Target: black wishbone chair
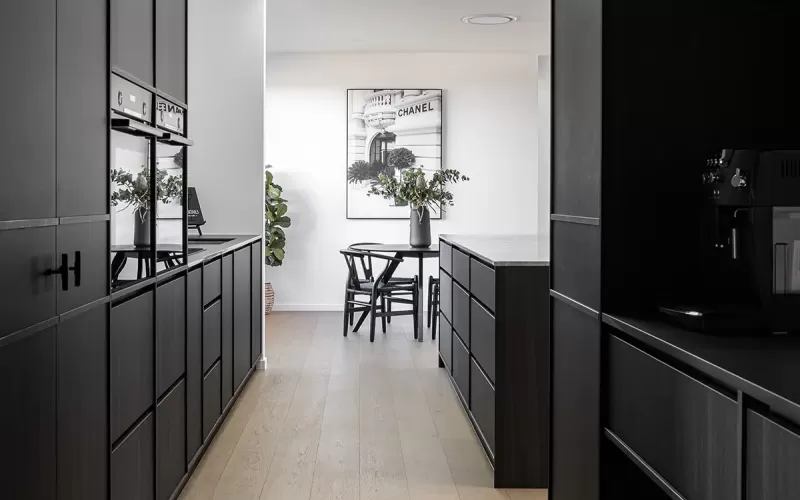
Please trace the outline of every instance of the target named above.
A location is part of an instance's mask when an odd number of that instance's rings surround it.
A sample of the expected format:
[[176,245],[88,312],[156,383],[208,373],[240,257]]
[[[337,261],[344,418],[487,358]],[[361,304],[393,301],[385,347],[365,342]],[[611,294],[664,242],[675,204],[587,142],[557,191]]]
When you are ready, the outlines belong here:
[[[374,282],[375,278],[373,272],[372,253],[365,250],[360,250],[361,252],[365,252],[365,254],[358,257],[364,276],[364,283]],[[407,283],[415,283],[414,278],[408,278],[391,276],[390,281],[396,283],[404,282]],[[379,245],[381,243],[371,242],[352,243],[347,249],[353,251],[354,247],[368,245]],[[354,313],[349,314],[349,324],[352,326],[354,322]],[[387,308],[388,312],[391,312],[391,300],[387,304]],[[386,317],[386,322],[391,323],[391,315]]]
[[[386,334],[386,319],[395,316],[411,315],[416,317],[418,304],[416,279],[397,281],[391,279],[392,275],[403,259],[380,254],[347,249],[339,251],[344,257],[348,268],[345,295],[345,304],[343,322],[343,335],[347,336],[350,316],[357,312],[362,312],[353,330],[357,332],[369,314],[370,316],[370,341],[374,343],[376,321],[379,316],[382,321],[382,331]],[[386,265],[380,274],[373,281],[361,279],[359,275],[357,261],[367,257],[386,261]],[[412,310],[391,311],[391,303],[412,305]],[[416,337],[418,325],[414,320],[414,332]]]

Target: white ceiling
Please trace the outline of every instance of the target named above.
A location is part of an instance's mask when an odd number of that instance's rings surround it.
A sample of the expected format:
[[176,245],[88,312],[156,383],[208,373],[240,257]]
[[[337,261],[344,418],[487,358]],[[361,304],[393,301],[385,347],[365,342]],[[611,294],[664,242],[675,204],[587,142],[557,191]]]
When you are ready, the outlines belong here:
[[[267,0],[267,52],[410,52],[545,51],[549,45],[549,0]],[[518,16],[518,22],[500,26],[479,26],[466,24],[461,21],[463,17],[478,14],[504,14]]]

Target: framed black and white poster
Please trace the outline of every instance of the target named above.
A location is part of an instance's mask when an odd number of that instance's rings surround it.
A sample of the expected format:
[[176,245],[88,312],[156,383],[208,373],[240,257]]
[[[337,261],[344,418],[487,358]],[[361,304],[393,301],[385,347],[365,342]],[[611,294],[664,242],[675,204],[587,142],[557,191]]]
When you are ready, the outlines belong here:
[[[421,168],[432,173],[443,168],[442,161],[442,89],[348,89],[347,94],[347,219],[408,219],[410,207],[401,201],[393,202],[378,196],[368,196],[369,189],[378,183],[379,175],[400,176],[403,170],[410,168]],[[431,213],[431,219],[441,219],[441,211]]]

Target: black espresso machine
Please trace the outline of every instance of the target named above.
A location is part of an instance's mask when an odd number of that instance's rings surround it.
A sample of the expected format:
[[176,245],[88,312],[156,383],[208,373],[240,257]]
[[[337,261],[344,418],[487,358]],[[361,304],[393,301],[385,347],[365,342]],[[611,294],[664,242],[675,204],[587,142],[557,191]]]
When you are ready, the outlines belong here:
[[687,328],[701,332],[719,334],[770,333],[800,333],[800,150],[725,150],[708,161],[702,176],[703,195],[705,202],[699,222],[705,229],[704,253],[698,284],[703,296],[686,303],[661,304],[660,311]]

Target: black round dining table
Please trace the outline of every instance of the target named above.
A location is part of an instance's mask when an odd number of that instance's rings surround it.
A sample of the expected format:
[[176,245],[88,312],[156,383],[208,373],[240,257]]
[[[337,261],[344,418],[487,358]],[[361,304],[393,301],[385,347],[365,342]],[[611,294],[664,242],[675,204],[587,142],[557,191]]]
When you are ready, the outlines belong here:
[[381,253],[393,253],[395,257],[402,258],[410,257],[418,259],[418,266],[417,295],[419,303],[417,308],[418,312],[416,320],[418,324],[418,341],[423,343],[423,334],[425,326],[423,306],[424,302],[423,286],[424,278],[423,262],[425,258],[438,258],[439,254],[439,246],[434,244],[428,247],[421,248],[412,246],[407,243],[402,244],[361,244],[352,246],[352,250]]

